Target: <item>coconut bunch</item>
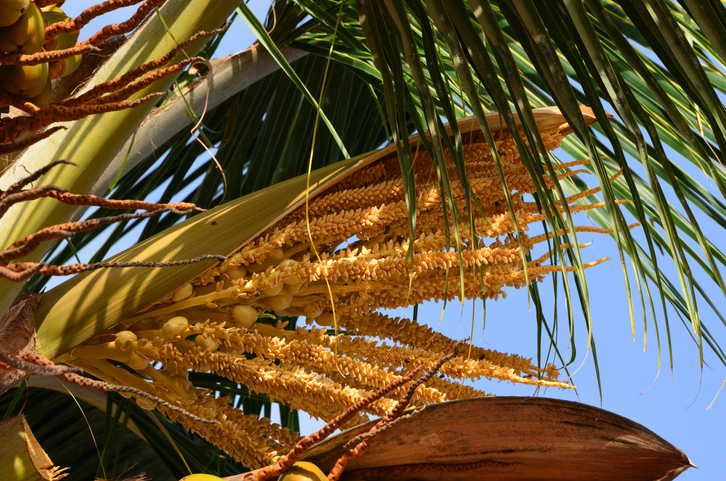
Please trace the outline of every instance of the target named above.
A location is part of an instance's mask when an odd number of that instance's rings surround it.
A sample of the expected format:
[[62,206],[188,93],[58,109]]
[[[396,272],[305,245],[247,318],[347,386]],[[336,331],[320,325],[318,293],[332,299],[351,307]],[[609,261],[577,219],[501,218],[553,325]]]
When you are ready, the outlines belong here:
[[76,70],[84,54],[97,52],[104,42],[133,31],[165,0],[145,0],[129,20],[118,24],[107,25],[86,40],[78,42],[79,31],[92,19],[117,9],[139,3],[143,0],[109,0],[89,8],[74,19],[67,16],[58,6],[64,1],[0,0],[0,108],[13,107],[17,110],[0,119],[0,153],[18,151],[53,134],[63,127],[46,128],[55,123],[77,120],[90,115],[127,109],[162,95],[158,93],[131,100],[133,95],[158,80],[177,74],[194,62],[204,60],[196,57],[168,66],[174,57],[185,47],[199,38],[214,35],[220,31],[200,32],[191,39],[179,44],[166,55],[132,69],[116,79],[96,85],[74,98],[51,101],[53,96],[53,80],[66,76]]
[[[43,50],[46,39],[45,31],[47,27],[60,22],[72,21],[60,8],[53,4],[42,7],[28,0],[0,0],[0,51],[6,54],[14,54],[33,55]],[[0,69],[2,85],[6,92],[32,103],[39,107],[49,106],[52,89],[51,79],[68,75],[77,67],[81,59],[81,54],[56,61],[51,65],[48,61],[34,65],[3,65]],[[54,38],[55,48],[62,50],[75,46],[79,31],[60,34]]]
[[[18,55],[31,56],[40,52],[56,52],[61,53],[76,46],[80,29],[67,28],[74,21],[55,4],[48,2],[32,2],[28,0],[0,0],[0,52],[8,55]],[[8,93],[33,104],[40,108],[50,105],[52,90],[52,79],[64,77],[73,72],[81,62],[82,53],[45,62],[25,65],[17,64],[1,65],[0,72],[3,89]]]
[[[441,299],[497,299],[508,290],[542,280],[547,273],[573,271],[577,268],[548,262],[561,253],[544,247],[553,233],[528,236],[530,225],[544,220],[544,214],[526,196],[535,190],[509,133],[502,130],[495,139],[515,215],[509,209],[491,150],[478,131],[463,135],[464,153],[471,193],[479,204],[457,221],[461,242],[457,244],[446,237],[455,222],[445,215],[434,163],[424,148],[415,149],[416,237],[410,238],[404,192],[395,152],[387,151],[336,181],[301,207],[294,208],[234,251],[227,260],[175,289],[159,301],[129,316],[58,358],[114,384],[133,386],[219,424],[202,424],[143,398],[136,399],[143,408],[156,408],[223,449],[252,469],[269,465],[292,447],[298,435],[233,407],[229,399],[195,386],[189,379],[190,371],[215,373],[253,391],[328,421],[376,390],[400,379],[422,363],[435,363],[454,350],[457,342],[412,320],[389,316],[385,310]],[[537,367],[529,358],[474,347],[449,360],[412,396],[413,407],[455,399],[487,395],[463,382],[481,378],[532,385],[573,388],[559,379],[555,366]],[[349,421],[348,426],[365,421],[368,415],[383,416],[404,393],[396,388]],[[540,132],[548,149],[555,149],[568,131],[565,124]],[[580,171],[570,169],[585,162],[556,165],[557,179],[544,177],[548,186]],[[574,204],[578,200],[598,191],[597,187],[566,199],[571,213],[603,206]],[[463,186],[456,180],[450,182],[458,212],[468,212]],[[289,317],[305,318],[306,327],[290,328]],[[608,232],[582,225],[577,232]],[[455,167],[449,156],[446,166],[455,180]],[[605,258],[584,265],[591,268]]]

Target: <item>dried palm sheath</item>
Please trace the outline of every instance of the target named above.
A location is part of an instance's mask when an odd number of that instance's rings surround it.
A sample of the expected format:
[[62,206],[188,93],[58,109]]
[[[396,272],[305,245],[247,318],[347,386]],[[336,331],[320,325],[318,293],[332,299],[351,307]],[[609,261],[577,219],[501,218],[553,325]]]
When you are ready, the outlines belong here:
[[[544,481],[615,480],[671,480],[692,465],[687,456],[677,448],[642,426],[623,417],[598,408],[574,402],[543,398],[502,396],[458,401],[429,406],[414,417],[403,421],[381,435],[363,457],[351,461],[346,468],[347,477],[378,481],[419,479],[423,481],[484,479],[493,481],[535,479]],[[325,472],[330,469],[348,441],[369,428],[374,421],[332,437],[309,450],[302,458],[314,462]],[[433,466],[440,463],[459,469],[437,470]],[[465,464],[478,462],[483,465],[473,469]],[[237,481],[241,476],[226,479]]]
[[[216,398],[214,392],[195,387],[188,379],[189,371],[212,372],[327,421],[374,390],[400,378],[420,363],[435,362],[451,351],[456,342],[413,321],[385,316],[380,309],[407,306],[429,300],[452,299],[463,290],[466,298],[499,298],[507,287],[520,288],[550,272],[575,269],[545,264],[554,253],[549,251],[527,264],[526,279],[520,241],[527,252],[548,238],[544,235],[528,237],[528,225],[545,219],[534,204],[523,197],[535,190],[509,133],[500,127],[498,115],[489,116],[516,214],[512,219],[493,159],[475,120],[460,120],[468,178],[482,208],[473,214],[476,236],[467,224],[458,225],[463,239],[461,253],[447,248],[441,194],[432,161],[414,137],[417,221],[417,236],[409,239],[408,216],[394,148],[389,148],[314,172],[307,217],[305,211],[305,177],[285,182],[204,213],[132,248],[113,260],[164,261],[215,253],[229,256],[228,261],[202,271],[199,266],[157,270],[121,269],[81,276],[46,294],[39,307],[38,350],[68,362],[110,382],[142,389],[202,417],[217,419],[218,425],[201,424],[158,405],[166,415],[213,442],[252,469],[271,464],[294,444],[298,434],[229,406],[227,398]],[[455,357],[440,370],[447,377],[434,377],[417,391],[412,406],[486,395],[456,380],[484,378],[563,388],[573,387],[559,380],[555,366],[537,367],[527,358],[475,348],[470,356]],[[570,130],[557,109],[543,109],[536,116],[545,145],[553,150]],[[271,314],[306,317],[308,326],[286,331],[284,323],[271,322]],[[366,414],[381,416],[401,394],[399,389],[369,407]],[[451,183],[458,210],[466,212],[463,189],[456,180]],[[567,169],[586,162],[559,165],[560,179],[573,174]],[[593,189],[567,199],[569,204],[598,190]],[[342,334],[330,336],[327,329],[336,324]],[[83,319],[84,328],[72,329],[73,319]],[[140,398],[137,403],[151,410],[155,404]],[[449,157],[450,179],[459,178]],[[572,204],[572,213],[594,207]],[[351,426],[367,420],[364,413],[351,421]],[[459,273],[459,254],[465,266],[463,280]],[[604,230],[577,226],[578,231],[599,232]],[[411,243],[414,254],[411,262],[405,259]],[[515,221],[522,236],[515,240]],[[124,362],[134,373],[116,366]],[[550,188],[555,180],[544,177]]]
[[0,479],[10,479],[23,481],[38,480],[57,481],[68,475],[67,468],[62,468],[54,465],[35,437],[23,414],[19,414],[0,423],[0,460],[5,461],[0,464]]

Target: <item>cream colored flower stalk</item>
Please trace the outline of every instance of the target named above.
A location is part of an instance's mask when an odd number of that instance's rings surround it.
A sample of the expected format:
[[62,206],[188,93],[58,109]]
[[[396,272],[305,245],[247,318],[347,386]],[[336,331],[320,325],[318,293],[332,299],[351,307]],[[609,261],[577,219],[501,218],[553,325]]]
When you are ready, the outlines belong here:
[[[174,413],[164,412],[254,469],[272,463],[296,438],[265,420],[252,419],[211,392],[195,388],[188,379],[188,371],[215,373],[258,393],[327,421],[370,393],[410,372],[421,363],[433,364],[452,351],[456,342],[411,320],[388,317],[379,310],[407,306],[429,300],[453,299],[463,291],[466,298],[496,298],[531,281],[541,281],[548,272],[573,271],[573,267],[546,265],[553,252],[542,252],[532,262],[525,259],[551,236],[528,236],[530,224],[543,220],[543,214],[525,196],[535,190],[508,132],[497,134],[497,145],[516,215],[510,213],[495,164],[480,133],[463,135],[468,179],[481,207],[472,214],[474,224],[459,224],[462,241],[460,253],[447,247],[441,194],[432,161],[422,148],[415,151],[417,233],[410,239],[403,186],[395,155],[388,155],[345,178],[310,201],[307,219],[303,207],[293,210],[231,255],[228,260],[70,352],[63,359],[115,383],[135,385],[201,416],[215,417],[220,425],[202,425]],[[474,347],[469,354],[453,358],[440,369],[444,377],[433,376],[414,396],[412,406],[486,394],[463,384],[481,377],[523,384],[572,388],[559,380],[555,366],[539,368],[529,359]],[[403,392],[399,389],[369,406],[354,422],[366,420],[366,414],[381,416]],[[451,186],[457,208],[466,212],[464,192],[449,158]],[[574,173],[568,170],[584,162],[559,165],[557,180],[545,175],[547,188]],[[555,128],[542,134],[547,148],[557,148],[563,135]],[[308,326],[289,329],[277,316],[305,317]],[[566,199],[570,205],[597,189]],[[574,227],[578,232],[608,232],[588,227]],[[571,205],[572,213],[594,207]],[[121,362],[135,372],[115,366]],[[328,331],[337,325],[338,336]]]

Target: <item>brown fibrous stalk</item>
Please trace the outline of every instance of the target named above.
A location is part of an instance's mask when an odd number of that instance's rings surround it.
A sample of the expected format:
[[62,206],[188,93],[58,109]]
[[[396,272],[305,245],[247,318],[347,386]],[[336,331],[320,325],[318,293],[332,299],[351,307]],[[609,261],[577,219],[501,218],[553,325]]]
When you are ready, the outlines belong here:
[[133,108],[146,102],[161,97],[163,92],[149,94],[137,100],[128,100],[99,104],[92,104],[76,107],[66,107],[54,104],[37,112],[32,116],[27,116],[4,119],[0,125],[6,141],[13,142],[21,133],[39,130],[53,123],[78,120],[87,116]]
[[12,142],[4,144],[0,144],[0,155],[23,150],[61,130],[65,130],[67,127],[57,126],[38,132],[34,133],[20,141]]
[[114,385],[104,381],[91,379],[80,375],[81,370],[71,366],[58,365],[38,353],[29,353],[14,357],[0,352],[0,369],[18,369],[32,375],[48,375],[57,377],[69,383],[82,387],[95,389],[104,392],[122,392],[142,397],[188,417],[193,421],[208,424],[216,424],[219,422],[200,417],[145,391],[131,387]]
[[16,241],[0,253],[0,277],[15,282],[21,282],[37,274],[63,276],[104,268],[137,267],[165,267],[183,265],[210,260],[224,261],[227,257],[218,255],[206,255],[191,259],[162,262],[113,262],[81,263],[62,266],[58,266],[35,262],[10,262],[26,256],[34,251],[41,242],[70,238],[76,233],[88,231],[113,223],[156,216],[167,212],[178,215],[187,215],[200,210],[194,204],[186,203],[159,204],[133,200],[122,200],[106,199],[93,195],[77,195],[52,186],[42,186],[24,189],[29,184],[38,180],[51,169],[60,165],[76,165],[70,162],[60,160],[51,163],[17,182],[4,191],[0,189],[0,218],[13,205],[42,198],[52,198],[71,206],[91,206],[109,209],[139,209],[147,212],[121,214],[116,216],[90,219],[65,223],[47,227]]

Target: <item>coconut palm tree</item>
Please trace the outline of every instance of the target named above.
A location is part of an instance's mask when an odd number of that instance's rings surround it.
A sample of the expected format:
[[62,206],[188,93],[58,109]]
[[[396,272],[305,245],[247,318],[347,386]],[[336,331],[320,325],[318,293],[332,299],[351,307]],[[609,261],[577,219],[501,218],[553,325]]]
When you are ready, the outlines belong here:
[[[587,211],[618,245],[633,323],[639,308],[657,332],[667,362],[673,367],[672,337],[691,336],[699,349],[726,363],[715,329],[703,319],[723,320],[718,296],[726,293],[720,269],[726,259],[713,239],[726,224],[726,186],[721,154],[726,144],[726,113],[720,95],[726,91],[722,59],[726,58],[726,10],[720,2],[568,0],[541,3],[528,0],[411,0],[403,2],[276,0],[262,24],[244,2],[165,2],[125,43],[119,42],[89,82],[95,86],[161,56],[196,33],[216,29],[233,17],[234,26],[188,48],[186,53],[210,60],[155,83],[135,95],[164,92],[158,103],[76,120],[9,161],[0,183],[2,189],[55,160],[73,161],[78,167],[53,169],[38,181],[77,193],[158,202],[190,202],[208,210],[311,171],[368,153],[389,144],[398,157],[412,237],[417,227],[414,168],[418,152],[427,152],[438,176],[444,215],[452,220],[445,244],[461,252],[466,236],[453,226],[472,224],[478,201],[469,192],[465,164],[467,134],[456,120],[474,116],[488,145],[499,139],[485,116],[496,111],[499,125],[508,130],[533,186],[532,198],[545,213],[543,227],[552,234],[553,265],[571,266],[574,277],[563,276],[569,311],[581,306],[587,331],[590,327],[589,301],[600,293],[588,289],[571,208],[561,208],[566,198],[589,188],[581,174],[570,175],[547,188],[559,164],[580,159],[602,188],[603,209]],[[115,476],[132,464],[159,480],[201,471],[229,475],[244,471],[244,465],[224,455],[220,448],[158,414],[143,410],[119,395],[81,395],[90,424],[104,434],[96,443],[81,440],[87,429],[68,393],[43,390],[39,380],[31,380],[32,390],[12,389],[0,397],[0,413],[16,414],[21,403],[44,449],[58,465],[73,466],[73,477]],[[176,269],[137,270],[83,294],[88,301],[82,309],[74,307],[83,274],[46,293],[37,311],[37,344],[44,355],[55,359],[178,289],[214,264],[208,261]],[[169,229],[181,220],[176,215],[130,220],[80,234],[56,248],[43,244],[26,260],[57,265],[71,263],[82,248],[93,263],[133,241],[132,259],[162,261],[190,257],[206,236],[200,231],[185,239]],[[15,206],[0,219],[2,247],[46,226],[78,218],[75,208],[47,199]],[[192,385],[228,396],[247,413],[269,414],[275,397],[209,372],[192,372]],[[557,345],[556,328],[538,309],[547,290],[527,281],[538,316],[542,366],[552,361],[566,369],[576,362],[575,345]],[[572,132],[552,155],[535,109],[556,106]],[[259,39],[251,48],[226,57],[214,56],[217,46],[243,20]],[[43,291],[49,277],[35,276],[26,283],[0,279],[0,310],[6,311],[19,293]],[[283,427],[299,430],[297,411],[280,404]],[[267,197],[248,208],[285,210],[284,201]],[[255,237],[250,231],[237,239],[210,239],[211,244],[237,246]],[[513,215],[518,200],[504,187],[502,201]],[[53,88],[73,92],[80,75],[63,80]],[[466,209],[458,208],[450,184],[465,191]],[[422,148],[408,140],[416,131],[429,133],[419,138]],[[594,341],[589,338],[585,350],[597,361]],[[103,207],[90,214],[94,219],[110,215]],[[511,237],[525,253],[519,229]],[[696,170],[707,179],[699,184],[689,173]],[[602,202],[593,193],[582,201],[591,204]],[[498,167],[502,152],[490,152]],[[447,170],[447,157],[457,168]],[[305,182],[296,184],[298,198]]]

